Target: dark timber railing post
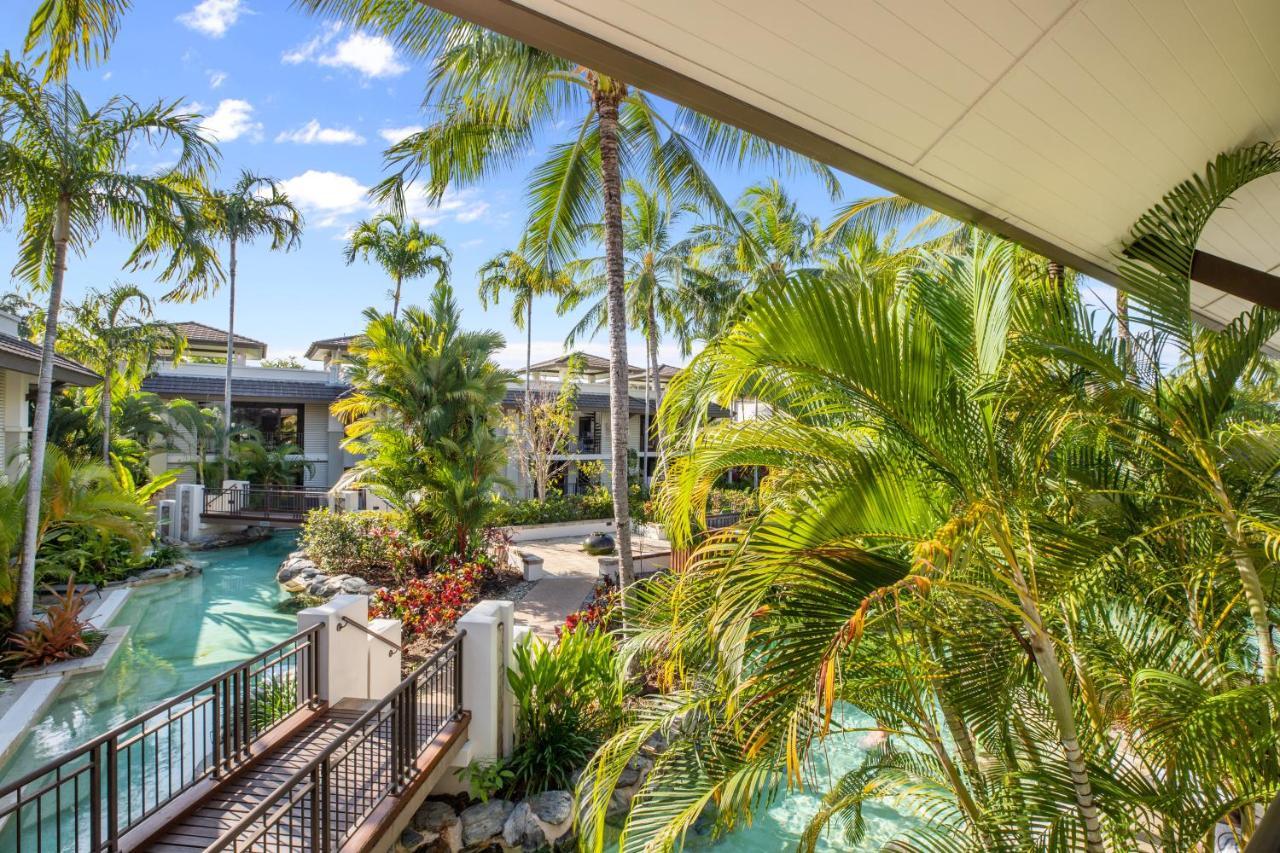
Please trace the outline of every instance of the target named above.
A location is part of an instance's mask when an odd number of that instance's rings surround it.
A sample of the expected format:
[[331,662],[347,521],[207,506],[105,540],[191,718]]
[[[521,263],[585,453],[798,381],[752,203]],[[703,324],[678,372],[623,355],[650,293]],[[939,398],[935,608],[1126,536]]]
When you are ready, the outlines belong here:
[[119,772],[117,756],[118,752],[118,739],[116,735],[111,735],[104,745],[106,753],[107,805],[106,813],[108,850],[113,852],[119,850],[119,830],[120,824],[118,811],[119,795]]
[[103,808],[104,794],[101,767],[101,758],[102,750],[99,746],[90,752],[89,788],[90,792],[90,829],[89,834],[91,850],[95,851],[102,850]]

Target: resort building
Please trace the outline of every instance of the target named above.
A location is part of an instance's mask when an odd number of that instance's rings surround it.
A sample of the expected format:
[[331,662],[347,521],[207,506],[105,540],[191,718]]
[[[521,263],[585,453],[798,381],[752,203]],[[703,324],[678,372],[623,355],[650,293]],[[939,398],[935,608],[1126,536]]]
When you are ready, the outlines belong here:
[[[41,347],[20,336],[17,318],[0,312],[0,471],[11,476],[16,473],[18,452],[29,440],[37,379],[41,360]],[[53,370],[55,389],[60,385],[89,386],[101,383],[102,377],[75,361],[57,354]]]
[[[257,428],[267,446],[297,444],[307,465],[297,486],[327,490],[355,460],[340,447],[344,427],[329,412],[329,405],[348,389],[336,371],[265,367],[248,364],[266,357],[267,344],[238,334],[234,338],[232,392],[233,422]],[[227,332],[206,325],[188,322],[176,324],[189,342],[185,356],[176,364],[159,359],[151,375],[145,379],[141,388],[166,400],[187,399],[200,406],[220,409],[224,399]],[[156,455],[152,461],[153,470],[180,469],[179,483],[195,482],[192,445],[179,438],[171,450]]]

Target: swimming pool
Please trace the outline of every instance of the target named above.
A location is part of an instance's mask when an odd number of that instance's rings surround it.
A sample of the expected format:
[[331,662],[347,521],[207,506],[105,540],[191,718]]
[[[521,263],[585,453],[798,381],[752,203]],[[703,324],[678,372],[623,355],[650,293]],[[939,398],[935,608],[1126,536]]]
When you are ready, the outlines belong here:
[[111,624],[131,626],[124,642],[104,672],[70,678],[0,772],[0,783],[10,781],[52,760],[156,704],[210,678],[295,633],[296,617],[276,610],[276,604],[288,597],[275,581],[275,573],[283,557],[294,548],[295,534],[279,533],[272,538],[246,547],[221,549],[194,555],[203,568],[201,575],[135,588]]

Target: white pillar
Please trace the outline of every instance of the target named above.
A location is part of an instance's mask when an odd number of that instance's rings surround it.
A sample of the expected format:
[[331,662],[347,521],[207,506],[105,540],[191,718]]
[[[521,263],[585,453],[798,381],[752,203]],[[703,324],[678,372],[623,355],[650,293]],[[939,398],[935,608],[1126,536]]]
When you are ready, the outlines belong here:
[[333,705],[345,698],[369,699],[370,677],[370,643],[376,641],[358,628],[343,623],[344,615],[365,628],[368,623],[368,597],[359,595],[337,595],[321,606],[302,610],[297,613],[298,630],[304,630],[318,623],[324,626],[319,634],[317,649],[318,661],[318,691],[321,700]]
[[458,630],[467,632],[462,641],[462,707],[472,713],[468,728],[469,759],[483,762],[495,760],[510,755],[514,734],[514,708],[507,682],[506,670],[513,663],[513,646],[515,638],[514,607],[513,602],[488,600],[478,603],[457,622]]
[[370,621],[369,628],[375,634],[394,644],[396,649],[373,636],[367,636],[369,661],[368,694],[369,698],[380,698],[385,696],[401,682],[402,654],[398,647],[402,644],[402,623],[396,619],[378,618]]

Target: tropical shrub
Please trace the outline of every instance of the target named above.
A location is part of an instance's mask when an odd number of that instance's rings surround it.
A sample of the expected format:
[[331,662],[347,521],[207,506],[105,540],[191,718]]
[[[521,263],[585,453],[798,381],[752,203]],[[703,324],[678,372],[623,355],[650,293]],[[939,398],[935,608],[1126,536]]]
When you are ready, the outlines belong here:
[[467,784],[471,798],[485,803],[496,794],[511,785],[515,778],[515,774],[507,765],[506,761],[488,761],[472,760],[460,774],[461,779]]
[[516,702],[516,746],[505,767],[512,771],[515,786],[529,792],[568,787],[575,770],[585,765],[597,746],[615,730],[621,718],[623,699],[623,678],[611,636],[598,628],[587,628],[566,633],[552,648],[535,637],[515,648],[515,665],[506,674]]
[[308,513],[300,534],[299,548],[328,573],[355,573],[365,576],[388,572],[399,581],[427,568],[432,562],[434,550],[430,542],[411,536],[402,528],[402,519],[395,513],[380,511],[336,512],[321,507]]
[[376,589],[370,603],[370,616],[401,619],[403,632],[408,636],[439,635],[448,631],[476,599],[482,582],[488,570],[484,565],[476,562],[464,562],[452,556],[438,569],[423,577],[411,577],[401,587]]
[[4,663],[17,669],[39,667],[78,657],[84,657],[91,653],[91,642],[96,639],[89,624],[79,618],[86,604],[85,596],[75,588],[73,576],[64,593],[45,609],[43,619],[38,621],[33,628],[12,636],[9,641],[10,649],[2,658]]
[[564,634],[582,630],[596,629],[607,630],[616,614],[620,598],[618,591],[607,581],[602,581],[595,586],[590,603],[567,616],[563,625],[557,629],[557,636],[562,638]]

